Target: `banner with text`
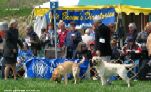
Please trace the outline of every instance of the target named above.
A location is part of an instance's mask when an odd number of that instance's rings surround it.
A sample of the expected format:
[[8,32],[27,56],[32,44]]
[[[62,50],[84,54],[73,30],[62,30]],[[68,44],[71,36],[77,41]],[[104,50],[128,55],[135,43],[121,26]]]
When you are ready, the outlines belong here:
[[[59,20],[63,20],[66,24],[68,26],[70,25],[68,24],[72,21],[76,22],[77,25],[86,25],[84,26],[89,25],[87,26],[91,25],[92,25],[94,17],[96,16],[100,16],[100,19],[101,17],[103,23],[107,25],[107,24],[112,23],[116,22],[115,21],[115,9],[113,8],[103,8],[105,9],[90,10],[57,10],[56,13],[56,20],[58,24]],[[50,12],[45,15],[48,23],[50,22],[50,14],[51,16]]]

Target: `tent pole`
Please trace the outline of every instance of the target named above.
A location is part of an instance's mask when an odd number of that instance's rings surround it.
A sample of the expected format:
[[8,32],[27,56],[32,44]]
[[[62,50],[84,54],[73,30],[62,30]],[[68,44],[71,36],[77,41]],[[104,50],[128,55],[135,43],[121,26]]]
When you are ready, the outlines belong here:
[[58,51],[57,46],[57,34],[56,21],[56,14],[55,16],[56,12],[56,9],[53,10],[54,14],[53,12],[54,18],[54,23],[55,35],[55,57],[57,60],[57,49]]
[[143,32],[144,30],[144,29],[146,21],[146,15],[144,15],[143,27]]
[[149,22],[151,22],[151,14],[149,14]]
[[[118,32],[119,28],[119,12],[117,15],[116,21],[117,19],[116,26],[116,32]],[[120,47],[120,40],[118,36],[118,47]],[[119,34],[118,33],[118,35],[119,35]]]
[[118,30],[118,26],[119,18],[119,12],[116,17],[116,26],[115,30],[117,31]]
[[[120,13],[119,16],[119,26],[122,33],[121,32],[121,35],[123,35],[123,34],[122,30],[123,32],[123,28],[122,17],[122,13]],[[124,42],[123,41],[123,36],[122,36],[121,36],[119,40],[120,43],[119,44],[120,47],[122,47]]]
[[143,20],[143,14],[141,12],[141,32],[143,29],[143,24],[142,26],[143,22],[142,24]]

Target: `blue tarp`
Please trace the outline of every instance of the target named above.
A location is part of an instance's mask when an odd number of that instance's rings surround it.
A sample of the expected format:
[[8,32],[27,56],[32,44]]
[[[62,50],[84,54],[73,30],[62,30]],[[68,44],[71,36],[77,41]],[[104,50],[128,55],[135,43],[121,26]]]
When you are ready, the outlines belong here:
[[[31,59],[30,59],[26,61],[26,65],[27,71],[26,70],[27,76],[27,77],[32,78],[41,78],[50,79],[54,70],[57,66],[58,64],[62,63],[68,59],[54,59],[38,58],[33,58]],[[85,61],[84,62],[84,63],[80,65],[80,75],[78,76],[82,77],[83,77],[83,76],[87,69],[89,64],[89,61],[87,60]],[[75,62],[79,62],[81,60],[77,59],[75,59],[71,61]]]

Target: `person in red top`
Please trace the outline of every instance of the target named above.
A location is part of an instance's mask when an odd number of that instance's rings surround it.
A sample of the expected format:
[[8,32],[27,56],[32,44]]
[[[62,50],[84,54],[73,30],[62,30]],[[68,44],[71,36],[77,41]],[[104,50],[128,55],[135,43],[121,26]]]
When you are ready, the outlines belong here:
[[65,23],[61,20],[58,25],[59,30],[58,31],[58,39],[59,43],[58,41],[58,46],[61,50],[62,55],[64,58],[66,53],[65,52],[65,47],[64,42],[65,44],[65,39],[67,35],[68,30],[66,30],[65,25]]

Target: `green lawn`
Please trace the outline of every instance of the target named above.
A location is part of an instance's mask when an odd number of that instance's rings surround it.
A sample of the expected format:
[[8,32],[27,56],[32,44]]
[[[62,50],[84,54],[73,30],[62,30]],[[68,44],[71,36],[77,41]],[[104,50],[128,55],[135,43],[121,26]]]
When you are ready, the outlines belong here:
[[[6,81],[4,80],[0,80],[0,92],[150,92],[151,90],[151,81],[132,81],[132,87],[128,88],[124,81],[113,81],[112,85],[105,86],[101,86],[98,81],[86,80],[82,80],[82,82],[78,84],[73,84],[70,80],[68,85],[64,85],[64,83],[58,84],[57,84],[53,81],[41,79],[20,79],[16,81],[15,81],[11,79]],[[16,90],[16,91],[13,90],[17,89]]]

